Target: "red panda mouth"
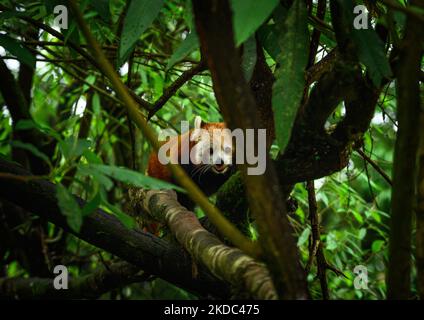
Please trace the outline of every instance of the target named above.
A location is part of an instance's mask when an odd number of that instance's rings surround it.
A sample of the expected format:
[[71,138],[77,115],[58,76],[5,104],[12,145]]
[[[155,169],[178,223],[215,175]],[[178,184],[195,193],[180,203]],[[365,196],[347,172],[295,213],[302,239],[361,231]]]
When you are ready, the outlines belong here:
[[221,164],[223,165],[216,165],[212,166],[212,170],[216,173],[219,174],[223,174],[228,171],[229,167],[225,164]]

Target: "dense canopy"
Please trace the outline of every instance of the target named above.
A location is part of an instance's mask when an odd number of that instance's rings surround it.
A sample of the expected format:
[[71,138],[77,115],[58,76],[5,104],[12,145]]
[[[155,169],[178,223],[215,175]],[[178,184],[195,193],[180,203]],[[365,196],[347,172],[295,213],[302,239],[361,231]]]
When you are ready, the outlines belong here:
[[[190,0],[30,0],[26,1],[0,0],[0,298],[147,299],[253,298],[264,299],[417,299],[424,296],[424,126],[423,100],[424,4],[421,0],[356,1],[352,0]],[[265,173],[249,175],[250,164],[240,164],[218,192],[208,198],[177,164],[169,167],[175,179],[166,182],[146,175],[149,155],[160,147],[158,140],[168,133],[180,134],[184,119],[193,127],[197,115],[205,122],[225,122],[229,129],[266,129],[266,142],[256,141],[252,147],[259,155],[264,149]],[[68,290],[57,290],[58,269],[69,273]],[[182,192],[196,204],[192,211],[179,203]],[[150,232],[150,223],[160,226],[159,232]]]

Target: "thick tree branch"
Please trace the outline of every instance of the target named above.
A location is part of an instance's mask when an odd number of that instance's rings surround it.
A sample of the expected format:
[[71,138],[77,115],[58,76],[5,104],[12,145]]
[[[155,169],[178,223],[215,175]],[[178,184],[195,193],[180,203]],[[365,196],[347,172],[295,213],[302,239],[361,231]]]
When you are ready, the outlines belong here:
[[8,278],[0,279],[0,299],[70,299],[96,299],[101,295],[111,290],[142,280],[143,272],[133,265],[126,262],[118,262],[111,265],[106,268],[102,268],[92,273],[82,277],[74,278],[70,278],[68,284],[68,289],[58,290],[54,288],[54,280],[46,278]]
[[177,202],[176,193],[172,190],[165,190],[159,191],[139,189],[132,189],[130,195],[134,207],[139,208],[157,221],[167,225],[171,232],[190,254],[199,262],[206,266],[213,274],[231,284],[236,291],[242,293],[243,296],[264,300],[276,299],[277,297],[273,284],[268,271],[263,263],[259,263],[236,248],[229,247],[221,242],[215,235],[204,229],[194,213],[189,211]]
[[[56,197],[56,187],[52,183],[42,180],[27,180],[15,179],[13,175],[31,176],[29,172],[7,161],[0,159],[0,173],[8,173],[9,177],[0,177],[0,196],[5,198],[28,211],[32,212],[40,216],[93,245],[103,249],[139,267],[143,270],[166,280],[188,290],[202,294],[210,294],[220,297],[228,296],[228,287],[222,282],[200,269],[197,277],[193,277],[191,258],[180,247],[153,236],[153,235],[136,230],[127,229],[122,223],[113,216],[99,209],[85,219],[81,231],[77,234],[69,228],[66,222],[66,218],[60,213]],[[76,198],[80,205],[84,204],[81,199]]]

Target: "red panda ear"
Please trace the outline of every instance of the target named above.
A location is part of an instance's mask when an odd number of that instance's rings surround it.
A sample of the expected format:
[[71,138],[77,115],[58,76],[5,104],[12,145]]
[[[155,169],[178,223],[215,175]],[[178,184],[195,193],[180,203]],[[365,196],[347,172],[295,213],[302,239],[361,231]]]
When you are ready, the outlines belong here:
[[200,116],[196,116],[194,122],[194,128],[196,129],[200,129],[202,124],[202,118]]
[[194,128],[190,136],[190,140],[193,141],[199,141],[201,136],[202,130],[201,131],[202,120],[200,116],[196,116],[194,122]]

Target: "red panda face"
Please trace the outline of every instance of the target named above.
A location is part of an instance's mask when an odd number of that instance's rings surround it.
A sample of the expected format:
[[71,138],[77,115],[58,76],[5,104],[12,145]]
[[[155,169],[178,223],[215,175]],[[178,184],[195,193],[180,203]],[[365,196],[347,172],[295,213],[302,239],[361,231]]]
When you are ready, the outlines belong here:
[[233,135],[231,131],[227,129],[224,123],[202,123],[199,116],[195,121],[195,128],[180,135],[172,137],[161,146],[157,153],[152,153],[149,159],[148,174],[153,177],[159,178],[166,181],[175,182],[170,171],[166,166],[169,163],[180,164],[183,168],[193,180],[206,195],[210,195],[214,193],[226,182],[233,172],[233,160],[235,153],[235,148],[233,144]]
[[194,144],[191,150],[190,158],[192,163],[201,169],[198,169],[199,173],[209,171],[219,175],[226,174],[231,169],[233,162],[234,147],[233,147],[231,131],[222,123],[208,123],[200,126],[197,124],[191,135],[190,140],[194,142]]

